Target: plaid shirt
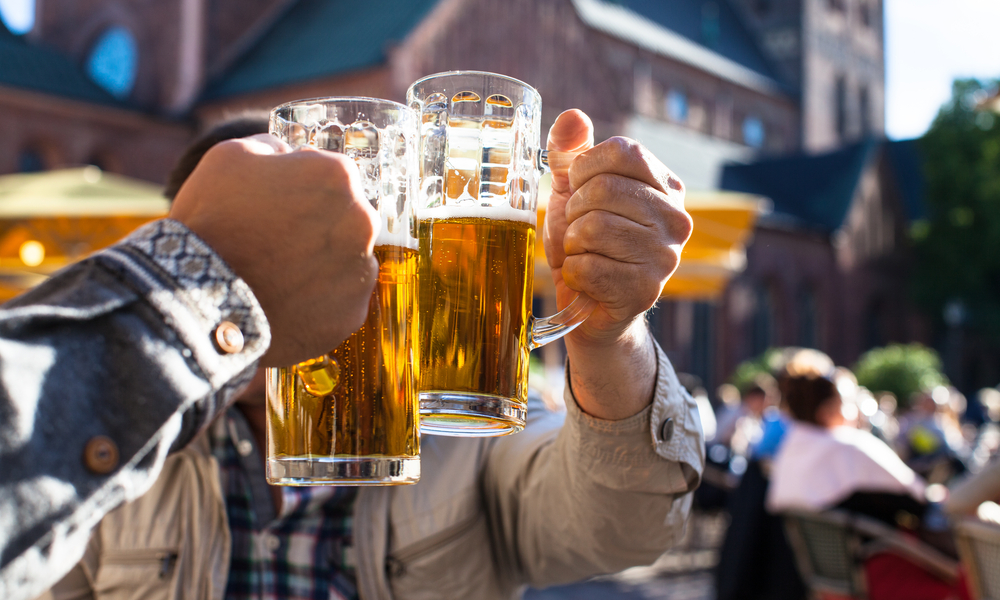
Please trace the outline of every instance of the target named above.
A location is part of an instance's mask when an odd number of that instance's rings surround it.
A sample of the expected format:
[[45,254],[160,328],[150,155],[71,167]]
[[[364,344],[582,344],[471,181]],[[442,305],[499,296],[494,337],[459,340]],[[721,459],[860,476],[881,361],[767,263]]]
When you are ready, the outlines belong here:
[[220,465],[220,476],[232,541],[232,550],[226,594],[227,600],[311,600],[315,599],[358,600],[351,538],[352,518],[356,487],[282,487],[282,512],[276,515],[264,472],[262,455],[241,412],[233,406],[210,431],[212,450]]

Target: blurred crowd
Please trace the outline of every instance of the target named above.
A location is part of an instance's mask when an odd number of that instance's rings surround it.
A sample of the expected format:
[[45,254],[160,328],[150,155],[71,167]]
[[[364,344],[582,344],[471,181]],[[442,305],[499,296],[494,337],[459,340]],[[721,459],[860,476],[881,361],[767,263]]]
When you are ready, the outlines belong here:
[[[782,522],[788,511],[822,511],[836,509],[874,519],[947,556],[957,557],[951,526],[956,519],[972,516],[999,523],[1000,465],[994,459],[1000,445],[1000,390],[983,388],[974,400],[982,410],[968,411],[967,398],[954,387],[936,386],[903,399],[861,388],[851,370],[836,366],[825,354],[811,349],[789,348],[776,357],[771,372],[761,372],[739,388],[727,383],[716,390],[714,402],[693,376],[682,380],[698,401],[706,437],[707,466],[702,487],[696,493],[697,510],[727,512],[731,523],[721,550],[716,579],[718,599],[805,599],[808,595]],[[895,556],[889,564],[867,563],[869,597],[873,600],[969,598],[965,581],[944,582]]]

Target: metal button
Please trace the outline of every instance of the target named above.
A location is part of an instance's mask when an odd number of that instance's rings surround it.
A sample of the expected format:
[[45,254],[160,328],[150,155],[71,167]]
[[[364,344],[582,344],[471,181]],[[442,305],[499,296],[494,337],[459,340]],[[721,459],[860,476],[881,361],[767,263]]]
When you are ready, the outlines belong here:
[[674,433],[674,422],[673,418],[666,418],[661,425],[659,433],[660,440],[664,442],[668,442],[671,440]]
[[231,322],[227,321],[222,321],[218,326],[215,332],[215,339],[219,349],[226,353],[232,354],[242,352],[245,342],[244,337],[238,326]]
[[273,534],[268,534],[265,538],[265,546],[269,551],[274,552],[278,550],[281,546],[281,540],[277,535]]
[[105,475],[110,473],[116,469],[119,464],[119,452],[116,444],[109,438],[105,436],[95,436],[88,441],[85,447],[83,456],[84,464],[88,470],[97,475]]

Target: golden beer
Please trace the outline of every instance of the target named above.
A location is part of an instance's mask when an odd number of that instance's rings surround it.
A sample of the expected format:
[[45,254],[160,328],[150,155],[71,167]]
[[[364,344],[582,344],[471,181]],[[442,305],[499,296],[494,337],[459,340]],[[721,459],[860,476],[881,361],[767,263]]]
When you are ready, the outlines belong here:
[[417,320],[413,314],[417,273],[417,250],[399,246],[377,245],[374,253],[379,262],[379,274],[364,325],[334,350],[323,356],[291,367],[268,369],[268,457],[268,482],[294,485],[323,483],[322,472],[330,477],[325,483],[358,484],[411,483],[419,479],[419,409],[418,390],[414,388],[419,362],[412,352],[416,350]]
[[[490,211],[476,210],[473,216],[462,216],[462,210],[445,207],[424,212],[420,217],[420,246],[418,311],[420,322],[420,382],[422,417],[423,424],[447,429],[454,427],[466,435],[473,429],[514,432],[522,428],[527,398],[529,339],[533,285],[533,253],[535,241],[535,224],[528,220],[533,214],[506,208]],[[490,417],[460,409],[453,410],[460,402],[491,406]]]

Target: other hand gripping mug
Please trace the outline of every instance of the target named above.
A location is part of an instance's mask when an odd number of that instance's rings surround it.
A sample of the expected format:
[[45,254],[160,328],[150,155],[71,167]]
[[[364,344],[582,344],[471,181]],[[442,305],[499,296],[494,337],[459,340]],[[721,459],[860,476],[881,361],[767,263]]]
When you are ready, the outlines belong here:
[[407,92],[407,104],[420,114],[420,187],[416,197],[419,235],[420,407],[423,433],[462,436],[492,436],[518,432],[525,426],[529,350],[563,336],[584,321],[593,310],[593,301],[582,295],[554,317],[538,320],[531,315],[538,181],[549,157],[539,148],[541,101],[538,91],[518,80],[497,74],[467,71],[437,74],[416,81]]
[[286,485],[384,485],[414,483],[419,479],[419,414],[416,382],[418,365],[417,321],[412,317],[417,286],[417,244],[413,209],[410,198],[417,180],[417,113],[398,103],[365,98],[325,98],[288,103],[272,110],[269,131],[295,148],[309,146],[343,153],[358,163],[365,193],[382,218],[382,226],[374,248],[380,269],[365,324],[335,349],[324,355],[288,368],[270,368],[267,372],[267,482]]

